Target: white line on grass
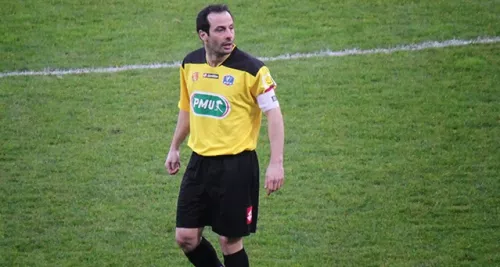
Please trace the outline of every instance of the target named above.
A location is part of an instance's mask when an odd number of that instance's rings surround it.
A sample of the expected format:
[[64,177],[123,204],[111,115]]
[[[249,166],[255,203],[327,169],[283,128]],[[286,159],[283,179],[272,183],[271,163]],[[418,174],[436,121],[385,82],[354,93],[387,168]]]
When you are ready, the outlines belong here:
[[[288,60],[318,57],[338,57],[352,55],[379,54],[380,53],[391,53],[403,51],[415,51],[434,48],[441,48],[457,46],[464,46],[476,44],[484,44],[500,42],[500,36],[495,37],[481,37],[469,40],[463,40],[455,39],[443,41],[429,41],[415,44],[401,45],[390,48],[380,48],[364,50],[354,48],[340,51],[330,51],[330,50],[308,53],[285,54],[274,57],[260,57],[259,59],[263,61],[269,61]],[[114,67],[85,68],[64,70],[56,69],[47,69],[40,71],[17,71],[0,73],[0,78],[11,76],[30,76],[53,75],[57,76],[71,74],[102,73],[110,73],[131,70],[157,69],[164,68],[175,68],[180,66],[180,61],[168,63],[159,63],[139,65],[129,65]]]

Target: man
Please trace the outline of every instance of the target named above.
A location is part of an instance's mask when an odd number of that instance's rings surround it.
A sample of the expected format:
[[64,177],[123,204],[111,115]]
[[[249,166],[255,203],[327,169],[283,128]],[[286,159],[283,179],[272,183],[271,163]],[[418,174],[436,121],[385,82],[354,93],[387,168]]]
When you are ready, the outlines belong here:
[[271,153],[269,165],[266,172],[265,187],[268,195],[282,187],[284,179],[283,159],[284,133],[283,119],[275,93],[276,84],[270,75],[269,70],[262,62],[238,49],[234,44],[234,30],[233,17],[226,5],[210,5],[199,12],[196,22],[197,32],[204,48],[193,51],[184,58],[180,71],[180,95],[178,121],[165,164],[167,171],[172,175],[178,173],[180,166],[180,145],[189,134],[188,145],[193,151],[181,184],[177,207],[176,230],[176,241],[194,266],[218,267],[223,266],[217,256],[215,248],[201,235],[205,226],[211,226],[213,231],[219,235],[219,241],[226,267],[242,267],[249,266],[248,257],[243,247],[243,237],[255,233],[258,213],[259,183],[259,166],[255,151],[263,113],[267,116]]

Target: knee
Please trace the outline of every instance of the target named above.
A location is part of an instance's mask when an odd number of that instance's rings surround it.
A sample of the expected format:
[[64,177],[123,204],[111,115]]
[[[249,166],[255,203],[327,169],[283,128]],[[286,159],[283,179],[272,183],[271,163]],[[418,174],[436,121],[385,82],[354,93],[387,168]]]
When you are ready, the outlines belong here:
[[176,229],[176,242],[179,246],[184,252],[189,252],[195,249],[198,244],[199,244],[201,236],[200,235],[198,229]]
[[219,241],[221,248],[221,249],[224,255],[228,255],[233,254],[243,249],[243,238],[239,237],[240,238],[232,238],[221,236],[219,237]]

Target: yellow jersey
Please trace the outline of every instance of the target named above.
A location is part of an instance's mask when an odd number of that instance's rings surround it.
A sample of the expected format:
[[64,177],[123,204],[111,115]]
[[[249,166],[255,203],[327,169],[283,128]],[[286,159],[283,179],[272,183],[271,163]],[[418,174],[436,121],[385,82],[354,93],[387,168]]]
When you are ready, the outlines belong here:
[[231,53],[224,62],[216,67],[209,66],[206,61],[206,54],[204,48],[193,51],[185,57],[180,68],[180,99],[178,105],[179,109],[190,113],[190,131],[188,145],[193,151],[203,156],[234,155],[246,150],[252,150],[256,149],[261,123],[262,112],[257,101],[258,96],[276,88],[276,84],[270,74],[269,70],[261,61],[235,47]]

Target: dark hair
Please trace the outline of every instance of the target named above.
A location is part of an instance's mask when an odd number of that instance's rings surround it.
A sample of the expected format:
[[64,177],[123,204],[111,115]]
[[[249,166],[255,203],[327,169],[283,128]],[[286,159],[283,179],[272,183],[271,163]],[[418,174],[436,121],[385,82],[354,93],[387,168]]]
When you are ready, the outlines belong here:
[[216,4],[212,5],[209,5],[203,9],[199,12],[196,21],[196,29],[197,33],[201,30],[205,32],[209,35],[210,23],[209,25],[208,18],[207,18],[210,13],[219,13],[228,12],[232,17],[232,15],[227,5],[223,4]]

